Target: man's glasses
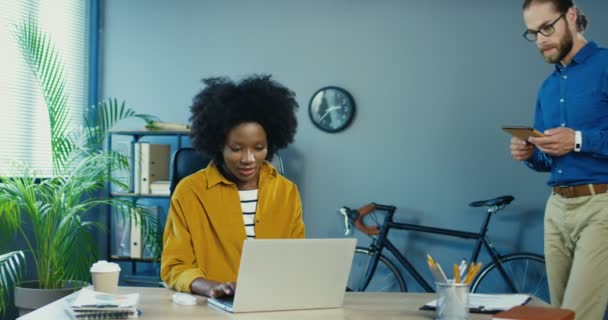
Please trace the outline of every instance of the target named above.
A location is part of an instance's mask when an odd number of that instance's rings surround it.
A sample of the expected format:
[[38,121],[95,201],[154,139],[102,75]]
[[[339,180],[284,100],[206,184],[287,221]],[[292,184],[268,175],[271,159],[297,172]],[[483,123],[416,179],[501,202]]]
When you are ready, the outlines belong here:
[[542,34],[543,36],[547,37],[551,35],[555,32],[555,28],[554,26],[561,18],[565,17],[565,14],[562,14],[556,19],[551,23],[541,27],[538,31],[530,30],[526,30],[523,35],[523,37],[527,40],[531,42],[535,42],[536,41],[538,37],[538,33]]

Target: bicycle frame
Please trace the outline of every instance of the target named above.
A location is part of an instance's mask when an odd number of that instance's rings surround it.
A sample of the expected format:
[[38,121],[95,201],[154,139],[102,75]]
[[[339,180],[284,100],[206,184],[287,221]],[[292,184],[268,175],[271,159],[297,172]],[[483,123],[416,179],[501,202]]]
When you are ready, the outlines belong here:
[[380,232],[369,247],[370,251],[374,253],[368,269],[365,275],[363,287],[368,285],[376,269],[381,253],[384,248],[388,249],[399,262],[421,286],[426,292],[434,292],[434,290],[407,258],[403,256],[395,246],[388,238],[389,230],[394,229],[449,236],[467,239],[476,240],[475,246],[470,261],[476,263],[483,244],[486,249],[509,288],[515,292],[515,285],[507,274],[502,263],[502,256],[493,246],[486,235],[491,216],[503,207],[494,206],[489,208],[486,216],[479,233],[469,232],[443,228],[438,228],[418,225],[407,223],[398,223],[393,221],[395,207],[376,204],[376,209],[388,212],[380,228]]

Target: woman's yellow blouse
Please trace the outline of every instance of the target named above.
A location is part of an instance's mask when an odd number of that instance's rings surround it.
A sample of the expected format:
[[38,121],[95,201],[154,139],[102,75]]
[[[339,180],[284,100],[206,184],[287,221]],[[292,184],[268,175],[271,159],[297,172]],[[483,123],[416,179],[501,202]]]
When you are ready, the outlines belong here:
[[[161,277],[171,287],[179,291],[191,292],[190,286],[193,280],[201,278],[222,282],[236,281],[243,243],[246,238],[241,206],[237,186],[222,175],[213,161],[208,167],[183,179],[178,185],[172,196],[164,234],[161,264]],[[300,196],[296,185],[281,175],[266,161],[260,169],[258,188],[258,200],[255,218],[255,230],[256,238],[303,238],[305,234]]]

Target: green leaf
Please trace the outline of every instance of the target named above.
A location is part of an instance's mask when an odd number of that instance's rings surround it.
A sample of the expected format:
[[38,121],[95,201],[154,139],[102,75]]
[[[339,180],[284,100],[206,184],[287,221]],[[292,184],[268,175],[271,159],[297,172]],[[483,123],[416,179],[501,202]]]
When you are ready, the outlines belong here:
[[25,257],[23,251],[15,251],[0,255],[0,315],[4,316],[6,312],[7,302],[7,291],[9,291],[12,285],[18,283],[21,278],[21,268],[25,263]]

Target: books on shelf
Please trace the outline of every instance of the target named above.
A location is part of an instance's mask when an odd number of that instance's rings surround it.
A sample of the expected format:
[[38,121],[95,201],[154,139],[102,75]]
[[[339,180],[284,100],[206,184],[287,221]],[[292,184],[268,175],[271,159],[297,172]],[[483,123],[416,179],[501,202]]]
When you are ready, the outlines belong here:
[[83,288],[77,294],[77,296],[69,306],[67,311],[73,319],[125,319],[138,318],[140,313],[138,308],[140,297],[139,293],[127,294],[112,294],[95,291],[89,288]]
[[573,320],[575,319],[575,315],[574,311],[568,309],[544,307],[528,306],[517,306],[508,310],[495,314],[492,319],[501,320]]
[[[158,144],[142,142],[122,141],[119,139],[113,142],[113,151],[127,157],[132,170],[116,170],[113,173],[113,178],[121,182],[124,186],[114,183],[111,185],[111,192],[122,193],[130,192],[139,195],[145,195],[149,194],[169,196],[168,188],[163,187],[168,183],[170,174],[171,150],[171,145],[167,144]],[[153,182],[155,184],[154,190],[151,190]],[[159,181],[159,184],[154,182]]]
[[119,173],[127,177],[119,177],[125,184],[129,186],[128,190],[112,187],[111,191],[116,193],[127,192],[133,193],[137,195],[156,194],[161,195],[168,195],[168,193],[162,191],[157,186],[154,193],[151,191],[150,187],[153,182],[158,181],[164,182],[169,180],[170,173],[171,151],[171,145],[167,144],[158,144],[139,142],[131,142],[129,148],[133,152],[128,152],[129,156],[130,165],[132,169],[130,174],[121,172]]
[[161,180],[157,181],[152,181],[150,184],[150,194],[161,195],[170,195],[170,181],[168,180]]
[[150,186],[151,182],[161,180],[165,181],[169,180],[170,154],[170,145],[164,144],[140,143],[140,177],[139,184],[140,194],[150,194]]

